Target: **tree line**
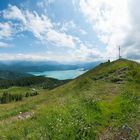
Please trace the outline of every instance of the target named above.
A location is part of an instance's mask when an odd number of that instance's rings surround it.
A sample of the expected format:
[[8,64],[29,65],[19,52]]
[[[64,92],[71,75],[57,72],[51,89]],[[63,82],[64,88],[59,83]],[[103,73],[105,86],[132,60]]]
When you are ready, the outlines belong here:
[[23,86],[21,87],[25,86],[29,86],[37,84],[39,84],[46,81],[46,78],[42,76],[36,76],[38,77],[33,76],[33,77],[19,78],[20,79],[10,80],[5,80],[1,79],[0,82],[0,88],[8,88],[12,86]]
[[8,88],[12,86],[27,87],[25,86],[39,85],[43,87],[45,89],[52,89],[65,83],[69,81],[70,80],[59,80],[51,78],[47,78],[42,76],[33,76],[31,77],[21,78],[13,80],[5,80],[1,79],[0,82],[0,88],[3,89]]
[[26,92],[26,94],[12,94],[7,92],[3,92],[1,96],[0,97],[0,104],[10,103],[11,102],[16,101],[14,102],[19,101],[21,101],[24,97],[35,96],[39,94],[37,91],[33,91],[31,92]]

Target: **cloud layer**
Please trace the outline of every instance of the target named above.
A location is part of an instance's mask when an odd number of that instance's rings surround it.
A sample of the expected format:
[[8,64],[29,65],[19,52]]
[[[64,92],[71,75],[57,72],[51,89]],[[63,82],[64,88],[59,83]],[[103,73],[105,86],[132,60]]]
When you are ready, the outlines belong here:
[[[39,14],[35,11],[31,11],[27,9],[25,10],[19,9],[17,6],[9,5],[8,8],[3,11],[2,12],[3,18],[11,22],[11,25],[7,22],[0,24],[0,27],[4,29],[1,32],[1,36],[2,38],[6,37],[8,38],[12,37],[18,33],[25,31],[31,32],[35,38],[42,42],[42,43],[47,45],[50,44],[54,45],[56,47],[60,47],[67,48],[66,50],[66,54],[57,55],[52,53],[52,59],[64,61],[74,61],[72,60],[79,61],[90,61],[94,59],[95,62],[96,58],[96,54],[100,54],[100,53],[97,49],[91,48],[82,41],[81,41],[79,37],[69,34],[69,30],[78,31],[81,35],[86,35],[88,33],[82,29],[78,26],[72,21],[65,22],[64,24],[58,25],[61,23],[55,23],[50,20],[46,14]],[[45,60],[45,56],[41,54],[39,58],[38,54],[36,58],[33,53],[33,55],[28,55],[22,56],[25,54],[19,55],[17,53],[17,58],[21,57],[21,59],[26,59],[24,58],[34,59],[43,59]],[[13,35],[12,29],[15,28],[16,30]],[[1,46],[5,46],[4,42],[1,42]],[[12,59],[15,58],[14,55],[10,55]],[[4,54],[4,59],[9,54]],[[41,3],[38,3],[39,6],[42,6]],[[65,58],[60,56],[62,55],[66,57]],[[56,55],[58,58],[53,57]],[[100,55],[100,59],[101,59],[101,55]],[[46,58],[49,59],[47,56]]]
[[[50,0],[46,2],[45,0],[39,0],[41,1],[36,3],[37,8],[42,8],[40,13],[38,9],[34,10],[28,7],[21,7],[14,5],[9,4],[7,8],[0,12],[0,16],[2,20],[0,22],[0,48],[6,48],[12,46],[13,50],[15,44],[11,41],[22,34],[27,35],[23,33],[26,32],[31,33],[35,40],[47,47],[52,47],[52,49],[46,50],[46,52],[38,54],[34,52],[20,53],[19,52],[12,54],[5,53],[1,53],[5,59],[7,55],[11,56],[11,59],[27,59],[25,58],[32,59],[43,60],[49,59],[61,61],[90,61],[105,60],[109,59],[113,60],[118,58],[118,46],[121,46],[121,53],[123,57],[132,59],[140,61],[140,14],[139,10],[140,0],[77,0],[72,0],[71,2],[73,5],[73,11],[76,11],[77,16],[73,14],[73,18],[69,20],[65,17],[64,20],[52,20],[49,15],[50,14],[47,8],[50,3],[51,6],[56,3],[56,0]],[[68,16],[69,10],[62,14]],[[85,30],[89,26],[92,31]],[[96,35],[92,41],[91,37]],[[61,12],[61,7],[57,7]],[[13,44],[9,45],[10,40]],[[57,18],[54,14],[54,19]],[[63,0],[60,0],[62,4]],[[83,26],[84,28],[80,28]],[[97,42],[100,41],[100,43]]]
[[140,2],[139,0],[88,0],[80,0],[79,6],[81,11],[84,15],[87,20],[92,26],[94,30],[97,34],[99,39],[105,44],[107,45],[107,50],[106,57],[109,57],[108,56],[113,59],[117,57],[118,57],[118,52],[117,47],[120,45],[122,48],[122,53],[123,57],[127,57],[133,59],[140,59],[140,12],[138,11]]
[[[15,6],[13,6],[9,5],[8,9],[4,10],[3,13],[3,17],[6,19],[12,20],[16,20],[19,21],[19,24],[22,29],[22,31],[25,30],[29,31],[38,39],[44,42],[49,42],[53,43],[58,46],[67,47],[74,47],[76,39],[73,36],[66,34],[63,32],[56,31],[54,28],[54,25],[47,16],[42,14],[40,16],[36,11],[32,12],[28,10],[22,10]],[[12,35],[9,33],[7,33],[7,35]],[[7,31],[6,27],[5,30]]]

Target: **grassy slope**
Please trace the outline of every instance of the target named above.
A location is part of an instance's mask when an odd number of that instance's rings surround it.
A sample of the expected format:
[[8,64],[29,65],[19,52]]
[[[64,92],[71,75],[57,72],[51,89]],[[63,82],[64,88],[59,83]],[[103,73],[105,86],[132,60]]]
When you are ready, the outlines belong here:
[[[34,97],[30,97],[27,99],[20,102],[7,104],[5,105],[0,105],[0,139],[4,140],[10,139],[19,140],[26,139],[37,140],[41,139],[45,140],[49,139],[56,140],[69,140],[81,139],[85,140],[98,139],[109,139],[113,140],[117,139],[121,137],[128,139],[135,139],[138,137],[140,126],[140,87],[139,83],[140,75],[140,65],[137,63],[122,59],[121,60],[115,61],[111,63],[106,63],[102,64],[97,67],[65,85],[59,87],[53,90],[49,91],[41,90],[39,95]],[[34,111],[34,115],[30,119],[21,120],[13,119],[20,111],[24,112],[29,111]],[[126,134],[122,128],[125,125],[132,129],[130,133]]]
[[13,94],[13,93],[16,94],[23,94],[23,95],[27,92],[31,92],[32,90],[32,88],[28,87],[18,87],[14,86],[16,87],[12,87],[5,89],[0,89],[0,95],[4,93],[2,92],[7,92]]

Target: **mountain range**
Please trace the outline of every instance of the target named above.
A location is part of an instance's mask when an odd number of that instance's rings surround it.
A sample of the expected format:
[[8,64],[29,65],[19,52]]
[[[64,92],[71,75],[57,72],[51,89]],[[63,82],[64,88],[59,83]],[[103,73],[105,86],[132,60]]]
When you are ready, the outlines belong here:
[[72,70],[82,68],[86,70],[90,69],[94,67],[100,63],[99,61],[96,62],[82,63],[68,64],[59,63],[54,61],[41,61],[37,62],[33,61],[7,61],[3,62],[4,61],[0,62],[0,70],[6,70],[22,72],[39,72],[48,71],[52,71],[57,70],[55,71],[64,70]]

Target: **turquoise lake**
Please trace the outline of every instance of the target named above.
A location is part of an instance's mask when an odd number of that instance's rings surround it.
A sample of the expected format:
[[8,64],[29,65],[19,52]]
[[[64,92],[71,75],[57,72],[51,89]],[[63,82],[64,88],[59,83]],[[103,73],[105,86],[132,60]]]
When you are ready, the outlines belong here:
[[32,74],[36,76],[43,76],[48,77],[55,78],[60,80],[73,79],[81,75],[87,71],[81,69],[77,69],[75,70],[70,70],[56,71],[51,71],[37,72],[30,72],[30,74]]

